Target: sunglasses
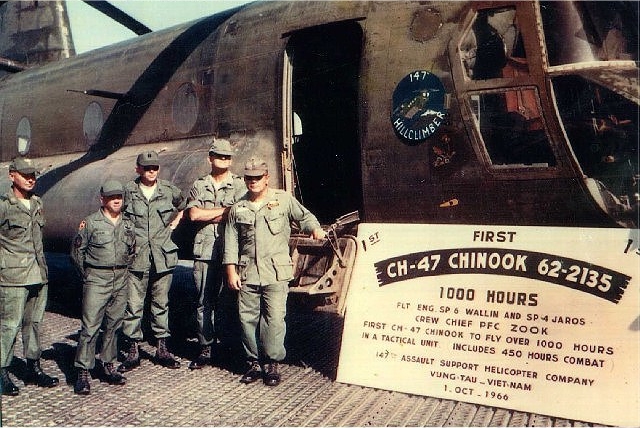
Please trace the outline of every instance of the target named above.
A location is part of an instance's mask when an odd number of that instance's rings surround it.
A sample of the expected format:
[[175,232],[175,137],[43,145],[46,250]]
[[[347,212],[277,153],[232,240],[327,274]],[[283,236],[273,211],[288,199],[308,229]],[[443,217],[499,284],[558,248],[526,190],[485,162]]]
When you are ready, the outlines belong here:
[[157,165],[149,165],[147,166],[143,166],[144,171],[155,171],[159,170],[159,166]]
[[228,155],[223,155],[211,152],[210,151],[209,156],[212,157],[222,160],[230,160],[232,156]]
[[244,178],[247,181],[259,181],[263,179],[266,175],[265,173],[265,175],[257,176],[249,176],[245,175]]

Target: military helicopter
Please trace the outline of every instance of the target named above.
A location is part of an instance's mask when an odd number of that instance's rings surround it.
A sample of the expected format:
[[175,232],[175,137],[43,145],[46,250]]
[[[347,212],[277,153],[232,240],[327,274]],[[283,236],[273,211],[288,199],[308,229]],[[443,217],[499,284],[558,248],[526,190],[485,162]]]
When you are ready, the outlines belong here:
[[[256,155],[268,160],[272,185],[293,193],[331,229],[329,246],[297,235],[291,241],[297,275],[290,290],[331,303],[341,311],[357,246],[354,236],[358,222],[411,223],[420,234],[421,224],[489,224],[637,228],[639,223],[638,112],[638,2],[542,1],[348,1],[309,1],[257,2],[153,33],[133,23],[140,37],[75,56],[72,49],[63,2],[3,2],[3,22],[13,18],[43,23],[43,16],[55,16],[47,31],[48,49],[38,50],[44,39],[22,34],[4,39],[2,67],[9,73],[0,81],[0,174],[6,182],[9,161],[18,155],[34,158],[41,168],[37,189],[47,208],[46,246],[49,251],[67,252],[79,219],[91,211],[101,183],[107,178],[130,179],[138,152],[154,149],[161,154],[161,175],[187,191],[195,179],[207,173],[206,152],[213,137],[229,138],[235,150],[234,168],[238,173],[247,158]],[[189,233],[184,232],[182,248],[189,251]]]

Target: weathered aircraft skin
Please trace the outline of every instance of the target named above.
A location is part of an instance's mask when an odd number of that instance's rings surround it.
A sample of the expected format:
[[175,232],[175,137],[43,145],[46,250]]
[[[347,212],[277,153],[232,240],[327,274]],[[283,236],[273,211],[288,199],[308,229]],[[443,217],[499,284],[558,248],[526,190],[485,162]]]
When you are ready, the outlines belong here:
[[20,154],[36,159],[42,170],[37,189],[47,207],[47,248],[65,252],[79,220],[96,207],[99,186],[106,178],[132,179],[136,154],[144,150],[158,150],[162,159],[161,177],[171,179],[186,192],[196,178],[209,172],[205,154],[213,136],[229,138],[236,152],[233,169],[240,173],[244,161],[255,154],[269,160],[271,185],[293,191],[327,225],[342,214],[358,210],[363,222],[498,224],[637,228],[638,224],[638,132],[637,3],[573,2],[291,2],[259,2],[5,77],[0,83],[0,174],[5,182],[9,160]]

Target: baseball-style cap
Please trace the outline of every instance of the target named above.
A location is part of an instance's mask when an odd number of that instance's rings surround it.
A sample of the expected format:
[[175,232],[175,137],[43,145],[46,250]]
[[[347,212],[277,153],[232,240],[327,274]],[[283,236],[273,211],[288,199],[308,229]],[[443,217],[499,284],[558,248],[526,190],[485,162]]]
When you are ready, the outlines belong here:
[[116,180],[110,179],[104,182],[100,190],[101,196],[106,197],[106,196],[123,195],[124,193],[124,189],[122,183]]
[[148,152],[144,152],[138,155],[136,163],[141,166],[160,166],[158,153],[154,151],[150,151]]
[[245,177],[246,176],[256,177],[264,175],[268,173],[268,168],[266,163],[263,159],[251,157],[245,164],[244,173]]
[[209,155],[215,154],[219,155],[230,156],[234,155],[231,145],[229,141],[225,139],[215,139],[209,149]]
[[37,168],[30,159],[24,158],[16,158],[9,164],[9,171],[15,171],[24,174],[34,174],[37,172]]

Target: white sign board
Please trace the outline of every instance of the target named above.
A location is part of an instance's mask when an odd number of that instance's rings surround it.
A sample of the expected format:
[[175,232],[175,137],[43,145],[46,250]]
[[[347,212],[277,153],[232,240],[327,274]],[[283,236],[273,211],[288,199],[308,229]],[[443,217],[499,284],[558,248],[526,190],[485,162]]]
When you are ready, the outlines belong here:
[[640,256],[638,230],[492,226],[361,224],[358,231],[359,249],[349,291],[337,381],[421,395],[438,397],[604,424],[640,426],[640,305],[639,294]]

